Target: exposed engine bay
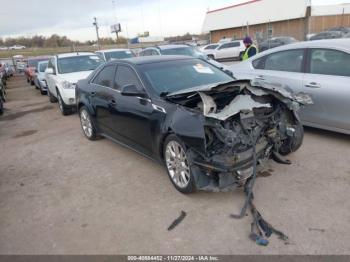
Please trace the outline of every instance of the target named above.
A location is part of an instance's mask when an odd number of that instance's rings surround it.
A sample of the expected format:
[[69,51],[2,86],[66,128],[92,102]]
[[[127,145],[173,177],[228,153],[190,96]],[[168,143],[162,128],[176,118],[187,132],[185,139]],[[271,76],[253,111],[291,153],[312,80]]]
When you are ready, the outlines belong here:
[[296,113],[301,104],[307,104],[311,102],[310,98],[304,94],[294,95],[281,88],[266,83],[245,81],[237,81],[230,83],[185,93],[171,94],[170,100],[196,112],[200,112],[205,116],[203,125],[205,132],[205,153],[196,151],[190,148],[188,152],[197,168],[197,188],[205,190],[224,190],[233,189],[243,184],[253,173],[253,151],[256,151],[259,170],[263,169],[266,162],[272,157],[279,162],[289,162],[281,156],[297,150],[302,143],[303,133],[301,124]]
[[301,105],[311,104],[312,100],[308,95],[301,93],[295,95],[280,87],[262,82],[237,81],[230,83],[201,89],[196,91],[174,94],[169,98],[174,102],[204,115],[203,124],[205,135],[205,147],[204,152],[198,152],[193,148],[189,148],[187,153],[190,157],[192,162],[192,169],[198,189],[215,191],[234,189],[243,185],[246,200],[239,214],[231,214],[231,218],[240,219],[245,217],[248,208],[253,218],[249,238],[259,245],[265,246],[269,244],[269,238],[273,233],[287,245],[289,240],[287,235],[276,229],[264,219],[253,203],[254,198],[253,189],[258,171],[262,171],[266,162],[271,158],[282,164],[291,164],[283,156],[295,151],[301,146],[303,139],[303,128],[296,113]]

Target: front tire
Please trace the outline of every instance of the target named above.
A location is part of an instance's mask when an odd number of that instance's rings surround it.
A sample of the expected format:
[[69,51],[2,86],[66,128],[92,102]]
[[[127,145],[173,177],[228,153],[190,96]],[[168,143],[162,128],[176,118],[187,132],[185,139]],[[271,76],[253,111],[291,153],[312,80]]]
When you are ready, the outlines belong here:
[[92,141],[97,140],[98,137],[97,134],[96,128],[93,122],[90,114],[88,110],[85,106],[84,106],[80,108],[79,113],[80,120],[82,129],[84,134],[86,138]]
[[57,91],[57,96],[58,100],[59,108],[62,114],[62,115],[66,116],[72,114],[72,108],[68,107],[64,102],[58,90]]
[[57,101],[57,100],[49,90],[49,87],[47,90],[48,93],[46,94],[48,94],[50,103],[56,103]]
[[186,148],[182,141],[174,135],[169,135],[165,141],[163,151],[164,160],[168,175],[172,183],[177,190],[182,193],[187,194],[195,192],[196,190],[195,180],[193,176],[192,171],[188,157],[186,152]]

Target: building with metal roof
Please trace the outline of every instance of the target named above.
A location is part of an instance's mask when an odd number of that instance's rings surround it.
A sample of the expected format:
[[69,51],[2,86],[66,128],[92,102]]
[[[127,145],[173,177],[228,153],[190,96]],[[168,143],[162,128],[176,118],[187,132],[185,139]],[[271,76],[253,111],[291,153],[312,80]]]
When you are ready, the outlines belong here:
[[214,10],[209,10],[206,15],[203,25],[203,32],[210,32],[212,42],[217,42],[223,38],[230,38],[239,39],[249,35],[259,41],[272,37],[279,36],[291,36],[299,40],[305,40],[307,35],[320,32],[333,27],[350,27],[350,4],[345,4],[326,6],[311,6],[311,0],[252,0]]

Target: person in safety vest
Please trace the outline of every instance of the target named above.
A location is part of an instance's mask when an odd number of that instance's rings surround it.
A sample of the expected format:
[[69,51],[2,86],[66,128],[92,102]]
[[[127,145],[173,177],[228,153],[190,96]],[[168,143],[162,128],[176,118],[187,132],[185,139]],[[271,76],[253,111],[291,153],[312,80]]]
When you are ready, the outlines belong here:
[[251,37],[248,36],[244,38],[243,43],[244,43],[246,48],[243,54],[242,59],[243,61],[246,60],[255,55],[258,53],[258,48],[254,45],[252,40]]

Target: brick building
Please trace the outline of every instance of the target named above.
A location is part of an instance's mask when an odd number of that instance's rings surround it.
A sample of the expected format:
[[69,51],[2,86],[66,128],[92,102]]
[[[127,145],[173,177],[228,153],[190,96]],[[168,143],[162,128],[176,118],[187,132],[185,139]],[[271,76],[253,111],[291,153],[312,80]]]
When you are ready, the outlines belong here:
[[230,6],[215,10],[208,11],[205,18],[203,26],[203,32],[210,32],[211,42],[217,42],[224,37],[229,38],[240,39],[247,35],[251,36],[258,41],[262,41],[270,37],[283,36],[291,36],[299,40],[305,40],[308,35],[324,31],[330,28],[339,26],[350,27],[350,4],[346,4],[323,6],[310,6],[310,0],[253,0],[239,4]]

